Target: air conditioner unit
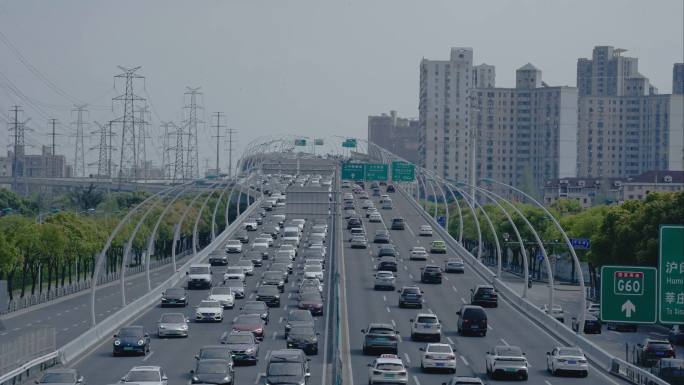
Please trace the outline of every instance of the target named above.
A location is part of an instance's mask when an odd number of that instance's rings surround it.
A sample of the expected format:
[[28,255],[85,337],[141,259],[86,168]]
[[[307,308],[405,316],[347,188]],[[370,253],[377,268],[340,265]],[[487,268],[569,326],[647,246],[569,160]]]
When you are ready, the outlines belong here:
[[672,183],[672,176],[668,175],[666,175],[665,177],[664,175],[664,179],[663,177],[665,183]]
[[622,186],[622,182],[620,181],[616,181],[613,183],[615,187],[620,187]]
[[583,180],[581,180],[577,182],[578,187],[585,187],[585,181]]

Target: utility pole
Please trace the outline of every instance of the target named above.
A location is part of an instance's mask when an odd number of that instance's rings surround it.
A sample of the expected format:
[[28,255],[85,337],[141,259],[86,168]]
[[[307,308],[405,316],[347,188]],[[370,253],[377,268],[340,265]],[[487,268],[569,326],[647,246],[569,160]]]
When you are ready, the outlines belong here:
[[51,125],[51,150],[50,154],[52,158],[49,162],[51,166],[48,174],[46,169],[44,170],[45,176],[52,177],[58,177],[57,172],[56,165],[57,167],[56,156],[56,131],[57,119],[53,118],[48,121]]
[[233,134],[236,133],[236,130],[232,128],[228,128],[227,132],[228,134],[228,146],[229,158],[228,175],[229,179],[232,178],[233,174],[233,146],[234,142],[233,138]]
[[105,125],[95,122],[98,127],[98,131],[93,131],[92,134],[99,134],[99,145],[93,148],[98,150],[98,161],[89,165],[97,164],[97,177],[100,178],[104,177],[111,178],[111,168],[112,138],[111,123]]
[[12,169],[11,171],[13,180],[13,190],[18,192],[18,182],[17,180],[19,176],[24,176],[24,166],[25,136],[24,123],[19,122],[19,112],[24,113],[20,106],[15,105],[11,111],[13,114],[13,119],[10,130],[12,132],[13,140],[13,146]]
[[184,122],[187,134],[187,145],[186,149],[187,155],[185,161],[185,179],[193,179],[199,177],[198,142],[198,126],[205,122],[198,117],[198,110],[200,110],[204,107],[198,105],[198,96],[202,96],[202,93],[198,92],[201,87],[191,88],[186,86],[187,90],[184,95],[188,98],[188,101],[184,108],[186,111],[186,118]]
[[76,126],[75,140],[76,138],[74,161],[74,175],[80,177],[86,177],[84,151],[84,129],[85,123],[83,114],[88,112],[87,105],[78,105],[72,110],[72,114],[76,113],[77,117],[76,121],[71,123]]
[[221,138],[226,137],[220,134],[221,128],[225,128],[227,125],[221,125],[220,120],[224,113],[220,112],[216,112],[213,114],[216,118],[216,125],[212,127],[216,128],[216,135],[211,137],[216,138],[216,163],[215,168],[217,179],[220,173],[220,142]]
[[120,75],[115,75],[114,79],[125,79],[124,94],[113,98],[113,102],[119,102],[123,104],[123,115],[113,121],[121,124],[122,129],[121,134],[121,143],[118,170],[119,185],[125,180],[135,178],[135,170],[138,163],[138,151],[136,137],[136,124],[139,124],[135,116],[135,104],[145,100],[143,98],[134,94],[134,79],[143,79],[144,77],[134,73],[142,67],[131,68],[117,67],[123,71]]

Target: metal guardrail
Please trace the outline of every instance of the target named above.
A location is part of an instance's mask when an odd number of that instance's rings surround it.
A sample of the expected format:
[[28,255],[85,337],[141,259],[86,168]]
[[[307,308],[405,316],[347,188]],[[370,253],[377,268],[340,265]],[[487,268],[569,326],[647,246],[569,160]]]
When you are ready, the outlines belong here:
[[403,189],[398,190],[423,217],[457,253],[465,261],[486,281],[494,285],[500,296],[504,298],[520,312],[533,322],[544,329],[558,339],[569,345],[577,346],[583,350],[590,361],[605,371],[638,385],[669,385],[667,382],[645,370],[615,357],[566,326],[557,321],[526,299],[522,298],[518,294],[502,281],[486,266],[461,245],[440,225]]
[[15,336],[11,340],[3,342],[0,346],[0,373],[7,373],[21,366],[25,363],[52,352],[56,349],[56,331],[54,327],[46,327],[36,327],[32,328],[28,331]]
[[24,364],[8,373],[4,374],[0,377],[0,385],[18,385],[23,383],[45,370],[59,364],[59,351],[54,351],[43,356],[37,358]]

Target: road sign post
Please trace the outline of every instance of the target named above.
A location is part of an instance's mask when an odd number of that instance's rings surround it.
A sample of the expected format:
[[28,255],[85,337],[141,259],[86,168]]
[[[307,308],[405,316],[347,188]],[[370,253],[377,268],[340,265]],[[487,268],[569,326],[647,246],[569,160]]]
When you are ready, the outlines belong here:
[[366,163],[343,163],[341,173],[341,179],[346,180],[363,180],[365,177],[365,173]]
[[397,182],[413,182],[415,179],[415,165],[405,162],[397,161],[393,161],[392,164],[391,171],[392,181]]
[[306,146],[307,144],[307,143],[306,139],[295,139],[295,143],[294,141],[295,146]]
[[656,299],[657,295],[656,284],[657,269],[651,267],[629,266],[603,266],[601,270],[601,292],[600,319],[604,322],[620,322],[638,324],[648,324],[656,322]]
[[342,143],[342,147],[349,148],[355,148],[357,147],[357,143],[356,139],[350,138],[348,139],[347,139]]
[[574,249],[585,250],[591,249],[590,248],[590,240],[585,238],[570,238],[570,241]]
[[365,171],[365,180],[370,181],[387,181],[388,175],[388,165],[384,164],[366,164]]
[[684,324],[684,225],[664,225],[660,227],[659,248],[659,265],[658,296],[659,322],[665,324]]

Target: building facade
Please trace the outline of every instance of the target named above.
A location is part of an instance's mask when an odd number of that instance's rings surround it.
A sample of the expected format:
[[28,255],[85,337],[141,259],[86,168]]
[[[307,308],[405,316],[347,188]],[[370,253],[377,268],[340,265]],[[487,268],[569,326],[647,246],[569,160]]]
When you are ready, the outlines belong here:
[[578,176],[585,178],[620,178],[638,175],[649,170],[671,170],[676,171],[684,169],[684,95],[658,95],[656,89],[650,85],[647,78],[638,73],[638,59],[621,56],[624,50],[606,46],[595,47],[591,59],[579,59],[577,64],[578,106],[577,164]]
[[[25,154],[16,158],[16,170],[17,176],[36,177],[52,177],[56,178],[72,176],[72,167],[66,163],[66,157],[63,155],[53,155],[51,146],[43,146],[41,154],[34,155],[30,154]],[[12,176],[12,169],[14,161],[14,153],[10,150],[7,157],[0,158],[0,171],[3,176]]]
[[673,77],[672,94],[676,94],[680,95],[684,94],[684,63],[675,63],[673,67]]
[[378,116],[368,116],[368,140],[398,155],[411,162],[418,163],[418,146],[419,124],[418,120],[398,117],[396,111],[390,111],[389,115],[384,113]]

